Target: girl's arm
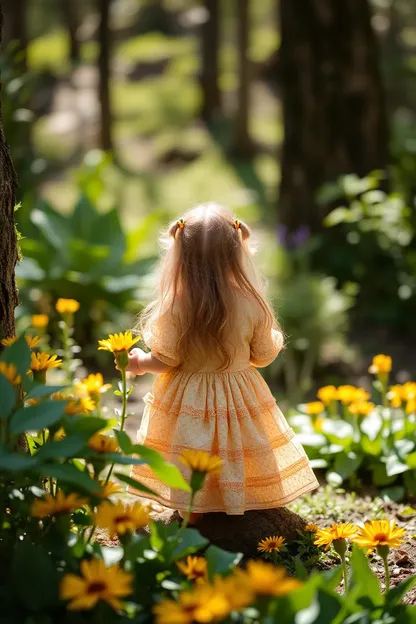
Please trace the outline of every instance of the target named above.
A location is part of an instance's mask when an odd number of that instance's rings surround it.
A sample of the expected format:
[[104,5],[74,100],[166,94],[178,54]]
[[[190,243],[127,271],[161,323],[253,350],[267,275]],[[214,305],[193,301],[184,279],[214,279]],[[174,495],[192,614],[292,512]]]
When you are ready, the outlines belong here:
[[150,353],[145,353],[142,349],[136,348],[129,352],[129,363],[127,371],[138,375],[149,373],[157,374],[164,373],[174,370],[174,367],[167,365]]

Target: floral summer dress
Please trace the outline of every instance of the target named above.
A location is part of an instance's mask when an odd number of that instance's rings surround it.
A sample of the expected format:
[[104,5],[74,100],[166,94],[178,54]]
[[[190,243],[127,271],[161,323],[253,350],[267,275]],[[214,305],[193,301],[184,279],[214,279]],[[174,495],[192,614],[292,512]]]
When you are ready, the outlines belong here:
[[[152,392],[143,397],[146,405],[137,441],[163,453],[167,460],[177,465],[187,477],[187,470],[179,460],[180,453],[185,449],[204,450],[223,459],[223,467],[219,474],[208,476],[203,489],[196,496],[193,511],[197,513],[224,512],[230,515],[240,515],[248,510],[280,507],[316,488],[318,484],[304,451],[277,405],[265,381],[256,368],[269,365],[281,350],[283,341],[281,333],[275,330],[266,332],[260,318],[259,307],[244,299],[239,309],[238,327],[240,334],[233,361],[226,370],[220,370],[219,362],[207,356],[201,371],[192,361],[181,362],[176,352],[178,328],[171,314],[166,313],[157,320],[145,340],[155,357],[176,369],[157,376]],[[189,493],[169,488],[160,482],[145,464],[133,467],[132,476],[158,493],[156,500],[167,507],[185,511],[189,501]]]

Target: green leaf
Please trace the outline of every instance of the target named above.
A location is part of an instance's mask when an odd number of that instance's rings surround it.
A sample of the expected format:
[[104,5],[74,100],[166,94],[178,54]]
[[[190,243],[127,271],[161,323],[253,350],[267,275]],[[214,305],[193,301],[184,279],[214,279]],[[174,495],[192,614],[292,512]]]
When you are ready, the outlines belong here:
[[60,440],[48,443],[42,446],[36,454],[35,457],[40,461],[55,459],[65,459],[70,458],[80,453],[80,452],[85,446],[87,441],[85,436],[75,435],[70,435]]
[[385,488],[380,491],[380,497],[385,501],[393,501],[398,502],[404,499],[405,492],[405,488],[401,486],[394,486],[392,487]]
[[399,456],[395,453],[391,453],[387,458],[386,465],[386,473],[388,477],[393,476],[405,472],[409,470],[409,466],[401,460]]
[[71,220],[72,232],[73,236],[87,241],[89,240],[99,217],[99,214],[95,207],[84,194],[79,200],[74,208]]
[[30,366],[31,358],[31,352],[23,335],[15,342],[15,343],[5,349],[1,355],[0,360],[5,362],[14,364],[19,374],[25,376]]
[[183,558],[200,550],[204,548],[209,544],[209,540],[202,536],[196,529],[192,528],[187,528],[181,535],[180,541],[174,550],[172,556],[172,560],[177,560]]
[[330,212],[323,220],[323,225],[326,227],[333,227],[341,223],[349,222],[349,217],[350,213],[349,209],[343,207],[339,207]]
[[394,588],[390,589],[385,597],[385,602],[387,609],[400,603],[402,599],[405,595],[416,583],[416,575],[412,575],[406,579],[395,586]]
[[337,455],[335,461],[333,470],[337,473],[345,480],[355,472],[357,471],[362,462],[362,458],[357,456],[357,454],[352,452],[346,453],[341,453]]
[[351,571],[350,590],[354,587],[354,596],[357,601],[361,598],[366,598],[371,600],[374,605],[380,605],[383,599],[377,577],[371,570],[368,560],[364,553],[361,549],[354,545],[350,559]]
[[15,453],[9,452],[6,447],[0,447],[0,470],[11,471],[22,471],[29,470],[38,463],[34,458],[27,454],[21,453]]
[[109,421],[95,416],[76,415],[72,415],[65,418],[63,425],[65,430],[68,435],[74,433],[82,433],[89,434],[89,438],[97,432],[106,428],[109,426]]
[[56,478],[59,481],[73,485],[92,493],[100,489],[100,485],[92,479],[87,473],[80,470],[71,464],[54,464],[45,464],[41,466],[39,471],[43,476]]
[[122,473],[115,473],[115,476],[120,480],[124,482],[128,485],[139,491],[152,495],[153,495],[157,494],[152,490],[135,479],[129,476]]
[[33,384],[26,394],[26,399],[35,398],[44,398],[54,393],[59,392],[65,389],[65,386],[49,386],[41,384]]
[[124,465],[142,465],[148,463],[144,460],[140,459],[130,456],[126,456],[119,453],[101,453],[100,456],[103,459],[109,462]]
[[0,405],[0,419],[7,419],[12,411],[16,403],[16,390],[8,380],[5,376],[0,373],[0,398],[1,396]]
[[241,560],[243,555],[239,553],[232,553],[224,550],[212,544],[206,551],[205,555],[208,566],[208,577],[212,580],[216,574],[224,575],[230,572],[234,566],[238,564]]
[[113,430],[118,441],[120,447],[124,454],[131,454],[134,452],[133,449],[134,446],[130,438],[126,432],[115,429]]
[[28,540],[16,542],[13,559],[11,565],[11,576],[13,591],[17,599],[22,605],[30,613],[48,610],[59,603],[58,590],[58,583],[59,579],[57,569],[51,556],[38,544],[32,543]]
[[33,430],[38,431],[55,424],[61,419],[64,414],[65,406],[65,402],[49,400],[51,401],[45,401],[37,405],[28,407],[24,407],[18,410],[10,419],[9,430],[12,434],[18,435]]
[[132,451],[144,459],[149,465],[156,477],[162,481],[167,486],[187,491],[190,491],[190,487],[176,466],[166,461],[161,454],[154,450],[142,445],[134,445]]

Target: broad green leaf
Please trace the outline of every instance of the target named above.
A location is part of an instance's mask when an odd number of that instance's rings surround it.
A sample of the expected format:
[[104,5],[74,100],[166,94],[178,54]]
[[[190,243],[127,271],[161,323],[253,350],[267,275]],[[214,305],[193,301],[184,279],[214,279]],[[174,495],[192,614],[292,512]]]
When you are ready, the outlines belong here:
[[386,466],[386,472],[388,477],[393,476],[405,472],[409,470],[409,466],[401,460],[401,459],[396,453],[392,453],[387,457]]
[[337,473],[345,480],[355,472],[357,471],[362,462],[362,458],[357,456],[354,452],[346,453],[341,453],[337,455],[335,460],[334,467],[334,471]]
[[130,456],[126,456],[119,453],[104,453],[99,455],[101,458],[106,460],[106,461],[122,465],[142,465],[148,463],[144,460],[140,459]]
[[99,214],[95,207],[84,194],[76,204],[71,219],[72,235],[76,238],[87,241],[90,240],[92,232],[93,232],[99,218]]
[[389,608],[398,604],[405,595],[416,583],[416,575],[413,575],[401,582],[393,588],[389,590],[385,598],[386,607]]
[[0,451],[0,470],[11,471],[22,471],[29,470],[38,463],[34,458],[27,454],[21,453],[14,453],[10,452],[3,447]]
[[395,476],[388,476],[386,472],[386,465],[383,463],[375,463],[371,468],[373,475],[373,480],[375,485],[382,486],[387,486],[392,484],[396,481]]
[[31,360],[31,352],[23,335],[15,342],[15,343],[5,349],[1,355],[0,360],[5,362],[14,364],[18,372],[22,377],[25,376],[29,368]]
[[130,438],[126,432],[115,429],[114,428],[114,432],[117,439],[120,447],[124,454],[131,454],[135,451],[133,451],[133,446],[134,446]]
[[4,375],[0,373],[0,419],[7,419],[11,413],[16,403],[16,390]]
[[71,464],[63,464],[45,463],[40,467],[39,471],[43,476],[56,478],[59,481],[73,485],[92,493],[100,489],[100,485],[92,479],[87,473],[80,470]]
[[210,545],[206,551],[205,554],[208,566],[208,574],[210,579],[213,579],[216,574],[224,575],[230,572],[234,566],[238,564],[241,560],[243,555],[239,553],[232,553],[222,549],[214,545]]
[[416,468],[416,452],[413,452],[407,456],[406,461],[407,465],[411,468]]
[[89,434],[90,438],[95,433],[103,430],[109,427],[110,421],[94,416],[76,415],[72,415],[65,418],[63,425],[65,430],[68,435],[74,433],[82,433]]
[[28,540],[18,541],[16,543],[10,571],[13,591],[21,605],[30,613],[42,611],[47,612],[59,603],[58,590],[59,574],[56,565],[48,552],[40,544],[35,544]]
[[374,605],[381,605],[383,598],[380,589],[379,583],[376,575],[372,572],[367,558],[362,550],[356,546],[353,546],[352,554],[350,560],[351,572],[350,589],[354,588],[354,596],[357,601],[362,597],[365,598],[370,599]]
[[50,205],[45,202],[41,202],[38,208],[31,211],[30,217],[32,222],[39,230],[43,235],[49,244],[57,251],[59,255],[66,255],[68,241],[71,235],[70,220],[53,209]]
[[160,453],[143,445],[134,445],[132,451],[144,459],[149,465],[156,477],[161,480],[164,484],[174,488],[190,491],[190,487],[176,466],[166,461]]
[[121,473],[115,473],[115,476],[120,480],[124,482],[131,487],[137,490],[151,495],[155,495],[156,493],[152,490],[146,486],[135,479],[127,475],[125,475]]
[[394,486],[385,488],[380,491],[380,496],[383,500],[388,501],[393,501],[398,502],[404,499],[405,492],[405,488],[401,486]]
[[80,452],[85,446],[87,441],[85,436],[77,435],[69,435],[64,438],[53,442],[47,443],[41,447],[35,456],[38,461],[43,461],[53,459],[65,459],[70,458],[80,453]]
[[41,384],[33,384],[27,392],[26,399],[35,398],[44,398],[54,393],[59,392],[65,389],[65,386],[49,386]]
[[199,533],[196,529],[192,528],[187,528],[181,535],[179,544],[176,547],[173,552],[172,557],[173,560],[177,560],[187,556],[196,552],[206,547],[209,543],[209,541]]
[[21,408],[14,414],[10,420],[9,429],[11,433],[16,435],[24,433],[28,431],[38,431],[55,424],[61,419],[64,414],[65,406],[65,402],[48,400],[37,405]]

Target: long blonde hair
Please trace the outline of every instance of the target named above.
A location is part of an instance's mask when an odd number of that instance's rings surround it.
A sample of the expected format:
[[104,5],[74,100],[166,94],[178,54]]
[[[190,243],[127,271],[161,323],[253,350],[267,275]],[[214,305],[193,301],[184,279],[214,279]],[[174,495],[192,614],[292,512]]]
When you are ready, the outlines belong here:
[[231,336],[238,333],[237,312],[239,304],[238,293],[257,304],[263,317],[263,322],[271,328],[278,326],[272,309],[264,295],[262,279],[257,274],[251,259],[252,252],[249,245],[250,230],[244,222],[235,220],[228,210],[216,204],[209,203],[197,206],[185,214],[183,218],[171,224],[166,235],[161,239],[166,249],[160,264],[160,277],[156,297],[144,310],[140,317],[138,329],[145,334],[159,316],[170,311],[181,329],[177,349],[181,361],[185,361],[191,354],[199,353],[201,362],[208,352],[216,352],[223,369],[229,365],[233,356],[233,343]]

